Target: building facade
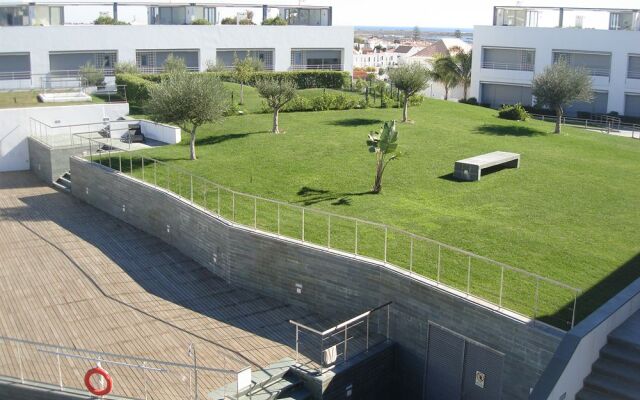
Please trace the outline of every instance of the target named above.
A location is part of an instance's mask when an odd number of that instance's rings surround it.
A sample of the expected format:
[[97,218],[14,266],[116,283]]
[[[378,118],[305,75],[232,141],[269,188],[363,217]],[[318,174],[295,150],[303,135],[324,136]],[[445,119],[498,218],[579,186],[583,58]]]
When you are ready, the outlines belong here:
[[612,112],[631,117],[640,117],[640,12],[631,10],[614,10],[600,9],[495,7],[493,26],[475,26],[474,31],[472,81],[470,94],[483,103],[498,107],[502,104],[521,103],[525,105],[533,105],[535,101],[531,93],[532,78],[554,62],[562,60],[573,66],[587,68],[592,78],[594,94],[591,102],[574,104],[566,110],[567,114],[589,118]]
[[[235,59],[250,56],[260,59],[268,70],[282,71],[310,69],[352,70],[352,59],[353,28],[331,26],[331,9],[305,6],[306,15],[301,7],[277,7],[274,12],[292,23],[285,26],[212,24],[198,25],[188,23],[181,17],[182,11],[192,16],[195,8],[212,9],[209,13],[215,21],[220,7],[200,5],[161,7],[154,3],[146,6],[149,15],[161,15],[149,24],[114,25],[64,24],[65,8],[74,6],[41,5],[33,4],[0,8],[0,38],[0,88],[9,89],[46,87],[61,80],[77,78],[79,69],[84,65],[90,64],[103,71],[109,82],[117,63],[135,63],[141,72],[162,72],[165,60],[171,55],[182,58],[190,71],[201,71],[213,64],[232,67]],[[37,23],[37,15],[51,15],[52,10],[57,10],[54,14],[63,16],[54,20],[61,23]],[[164,8],[178,9],[176,18],[162,17]],[[274,14],[267,6],[257,6],[264,11],[263,18]],[[113,5],[113,15],[117,15],[122,3]]]

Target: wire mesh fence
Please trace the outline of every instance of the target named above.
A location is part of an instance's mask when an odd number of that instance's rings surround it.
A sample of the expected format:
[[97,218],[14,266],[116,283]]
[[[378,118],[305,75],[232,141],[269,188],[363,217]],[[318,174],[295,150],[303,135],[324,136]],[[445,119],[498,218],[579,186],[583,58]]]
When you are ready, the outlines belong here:
[[97,148],[97,144],[90,147],[94,150],[86,157],[92,161],[178,195],[187,201],[231,222],[252,229],[360,257],[379,261],[403,270],[410,275],[425,278],[433,284],[452,290],[459,295],[484,301],[499,309],[513,312],[534,320],[542,321],[564,330],[572,328],[575,323],[577,302],[580,289],[473,253],[435,240],[382,224],[238,192],[172,165],[140,154],[118,151],[107,147]]

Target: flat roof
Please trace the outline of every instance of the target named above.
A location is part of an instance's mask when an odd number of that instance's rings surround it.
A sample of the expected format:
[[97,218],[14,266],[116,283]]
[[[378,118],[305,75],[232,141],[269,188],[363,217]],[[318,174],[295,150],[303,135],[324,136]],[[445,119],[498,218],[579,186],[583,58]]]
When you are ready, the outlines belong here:
[[587,7],[574,7],[552,6],[513,6],[510,5],[506,6],[494,6],[494,8],[511,9],[515,9],[530,10],[534,9],[547,10],[573,10],[596,11],[621,12],[621,11],[634,12],[638,12],[639,9],[613,8]]
[[154,6],[158,5],[167,6],[177,6],[204,5],[214,7],[235,7],[258,8],[265,6],[273,8],[297,8],[314,9],[331,8],[327,5],[295,5],[284,3],[276,3],[272,4],[260,3],[222,3],[218,1],[214,1],[200,0],[196,2],[184,1],[162,0],[149,1],[129,0],[105,1],[107,0],[97,1],[81,1],[71,2],[67,0],[50,0],[39,2],[25,0],[21,1],[16,1],[9,3],[0,3],[0,6],[5,7],[15,6],[36,5],[73,6],[111,6],[115,4],[119,6]]

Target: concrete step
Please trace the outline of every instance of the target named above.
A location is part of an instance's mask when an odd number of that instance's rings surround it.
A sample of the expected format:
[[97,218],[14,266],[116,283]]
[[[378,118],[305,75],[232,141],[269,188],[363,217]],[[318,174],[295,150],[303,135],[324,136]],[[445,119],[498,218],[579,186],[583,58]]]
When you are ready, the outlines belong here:
[[623,346],[628,351],[635,351],[640,357],[640,334],[637,333],[640,332],[640,311],[636,312],[621,325],[608,335],[608,339],[609,343]]
[[243,396],[256,394],[264,388],[268,387],[273,384],[282,380],[285,375],[295,363],[294,359],[285,358],[260,370],[252,372],[252,383],[251,387],[236,394],[236,390],[237,382],[232,382],[208,394],[207,398],[210,400],[229,399],[241,399]]
[[597,391],[591,388],[583,388],[576,396],[576,400],[614,400],[618,399],[618,397],[608,394]]
[[600,358],[592,365],[592,371],[607,376],[617,377],[632,383],[640,383],[640,367],[618,360],[606,358]]
[[640,354],[634,351],[630,351],[623,346],[620,346],[615,344],[609,343],[602,348],[600,352],[600,357],[617,361],[624,363],[624,364],[638,368],[640,368]]
[[56,181],[57,182],[53,182],[53,186],[58,189],[65,192],[69,193],[71,190],[70,186],[68,187],[64,185],[63,184]]
[[239,397],[238,400],[272,400],[279,399],[291,393],[292,394],[299,389],[302,388],[302,381],[291,374],[287,374],[278,380],[274,381],[270,384],[265,386],[258,390],[253,391],[249,394]]
[[621,400],[640,400],[640,383],[630,382],[622,378],[605,375],[603,375],[597,372],[592,372],[585,380],[584,387],[608,395]]

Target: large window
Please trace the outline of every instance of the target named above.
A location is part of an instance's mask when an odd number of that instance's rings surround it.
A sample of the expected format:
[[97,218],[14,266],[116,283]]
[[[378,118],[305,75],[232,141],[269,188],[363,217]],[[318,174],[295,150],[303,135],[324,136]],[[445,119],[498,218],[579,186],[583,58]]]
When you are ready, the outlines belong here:
[[50,52],[49,57],[51,73],[55,75],[73,75],[79,71],[82,66],[89,64],[103,71],[106,76],[113,75],[115,65],[117,61],[117,53],[114,49],[110,51],[90,51],[68,52]]
[[170,55],[183,59],[189,71],[199,71],[199,54],[198,50],[177,50],[136,50],[136,63],[139,70],[145,73],[158,73],[163,71],[165,62]]
[[532,105],[532,91],[530,86],[524,86],[495,83],[481,83],[481,103],[488,104],[493,108],[497,108],[504,104],[514,104],[519,103],[526,106]]
[[[154,24],[175,25],[180,25],[186,23],[186,7],[182,6],[176,7],[158,7],[154,10],[155,14],[150,14],[150,23]],[[152,13],[151,9],[149,13]]]
[[634,12],[611,12],[609,20],[609,30],[633,30],[633,20]]
[[274,51],[267,49],[223,49],[225,50],[218,49],[216,55],[216,59],[218,64],[230,69],[233,68],[236,59],[242,60],[248,57],[260,60],[266,70],[273,70],[273,57]]
[[289,25],[301,25],[324,26],[329,25],[329,9],[324,8],[320,9],[294,8],[286,8],[281,10],[281,17],[287,20]]
[[625,110],[624,115],[631,117],[636,117],[640,118],[640,93],[636,93],[632,94],[625,94]]
[[629,55],[628,62],[627,78],[636,79],[640,79],[640,55]]
[[553,61],[556,63],[562,60],[572,67],[587,69],[592,76],[603,76],[607,77],[610,75],[611,55],[610,53],[606,53],[565,51],[553,51]]
[[0,7],[0,26],[24,26],[30,24],[29,15],[29,6],[18,6],[16,7]]
[[30,58],[29,53],[0,53],[0,80],[28,79],[31,77],[30,70]]
[[291,69],[309,69],[332,70],[343,70],[342,59],[342,50],[308,49],[299,49],[291,51]]
[[482,47],[482,68],[493,69],[511,70],[530,71],[534,71],[535,55],[535,50],[530,49],[512,48],[504,48]]
[[589,102],[580,102],[574,103],[565,109],[565,114],[572,116],[577,116],[581,118],[592,118],[599,114],[607,114],[608,98],[608,92],[593,92],[593,99]]

